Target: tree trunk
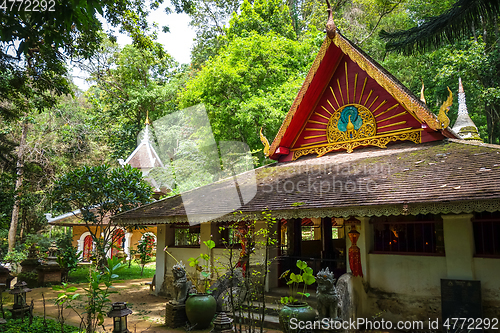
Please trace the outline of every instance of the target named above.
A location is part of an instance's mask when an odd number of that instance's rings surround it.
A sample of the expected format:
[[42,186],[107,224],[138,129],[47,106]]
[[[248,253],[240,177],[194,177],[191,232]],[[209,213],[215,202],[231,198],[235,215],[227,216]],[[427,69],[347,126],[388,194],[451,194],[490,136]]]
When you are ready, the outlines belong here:
[[19,192],[22,186],[23,182],[24,155],[24,153],[26,142],[28,122],[24,118],[22,126],[22,133],[19,147],[17,155],[17,164],[16,162],[17,178],[15,188],[15,199],[13,208],[12,213],[12,217],[8,237],[8,251],[10,252],[14,250],[19,216],[20,202],[20,196]]

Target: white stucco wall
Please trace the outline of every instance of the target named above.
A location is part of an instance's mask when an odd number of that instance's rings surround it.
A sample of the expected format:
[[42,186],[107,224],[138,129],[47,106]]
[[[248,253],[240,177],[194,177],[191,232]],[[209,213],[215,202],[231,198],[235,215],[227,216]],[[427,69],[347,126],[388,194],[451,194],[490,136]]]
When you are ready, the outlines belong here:
[[370,263],[370,277],[369,281],[370,287],[391,293],[420,296],[440,296],[440,280],[447,277],[446,262],[446,257],[424,256],[396,255],[376,254],[368,254],[368,260]]
[[494,301],[500,303],[500,259],[496,258],[473,258],[476,279],[481,281],[482,296],[483,300],[488,301]]

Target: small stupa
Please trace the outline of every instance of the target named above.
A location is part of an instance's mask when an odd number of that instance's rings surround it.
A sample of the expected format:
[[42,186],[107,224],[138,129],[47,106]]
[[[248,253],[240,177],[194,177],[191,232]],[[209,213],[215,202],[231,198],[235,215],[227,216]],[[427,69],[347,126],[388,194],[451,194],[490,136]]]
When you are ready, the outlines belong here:
[[150,172],[153,168],[163,168],[164,166],[151,142],[150,133],[150,122],[148,114],[146,118],[143,138],[139,144],[126,160],[118,159],[118,162],[123,166],[127,164],[142,171],[143,178],[153,186],[155,194],[158,197],[167,193],[170,189],[160,185],[158,185],[154,178],[148,176]]
[[470,117],[467,110],[465,94],[462,83],[461,78],[459,78],[459,87],[458,100],[459,104],[458,115],[457,119],[452,129],[456,133],[460,136],[461,139],[479,142],[484,142],[479,135],[478,130],[476,126]]

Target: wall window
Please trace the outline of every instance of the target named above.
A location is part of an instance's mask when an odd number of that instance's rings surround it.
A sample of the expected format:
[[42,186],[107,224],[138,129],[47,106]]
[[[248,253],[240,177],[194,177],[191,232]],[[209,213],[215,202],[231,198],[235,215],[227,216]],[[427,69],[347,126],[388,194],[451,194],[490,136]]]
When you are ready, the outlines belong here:
[[490,213],[476,213],[473,222],[473,226],[475,245],[475,250],[476,256],[491,257],[500,257],[500,212]]
[[374,253],[390,253],[413,254],[425,254],[444,255],[444,244],[442,219],[439,216],[430,215],[404,216],[394,216],[388,217],[372,218],[370,222],[373,223],[374,235]]
[[319,226],[315,226],[312,220],[308,218],[304,218],[301,222],[301,236],[303,241],[311,240],[311,241],[315,239],[315,235],[314,233],[316,228],[319,228]]
[[191,226],[187,223],[185,224],[178,224],[174,225],[175,246],[194,246],[198,247],[200,244],[200,225]]
[[228,222],[217,223],[217,226],[219,231],[220,237],[217,242],[217,245],[223,247],[237,247],[241,246],[241,237],[248,233],[248,227],[245,222],[236,222],[232,223]]

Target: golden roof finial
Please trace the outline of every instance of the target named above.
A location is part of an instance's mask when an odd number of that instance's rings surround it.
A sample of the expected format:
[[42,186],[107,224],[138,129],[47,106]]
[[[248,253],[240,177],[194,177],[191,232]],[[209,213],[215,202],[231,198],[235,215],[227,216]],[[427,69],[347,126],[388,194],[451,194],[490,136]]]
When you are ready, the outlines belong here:
[[450,120],[447,115],[451,106],[453,102],[453,95],[449,87],[447,87],[447,88],[449,92],[449,96],[448,98],[442,105],[439,112],[438,117],[437,117],[441,126],[441,129],[444,129],[448,127],[450,123]]
[[264,148],[263,152],[266,157],[268,157],[270,148],[270,145],[267,139],[263,134],[262,132],[262,128],[261,126],[260,133],[260,137],[262,144],[263,142]]
[[145,125],[150,125],[149,114],[149,110],[147,110],[146,118],[145,123]]
[[424,104],[426,104],[426,100],[424,96],[424,92],[425,88],[423,79],[421,78],[422,85],[420,99]]
[[326,1],[328,8],[327,10],[328,14],[328,19],[326,25],[326,30],[327,36],[331,39],[333,39],[335,37],[336,31],[336,26],[333,19],[333,15],[331,6],[328,0],[326,0]]

